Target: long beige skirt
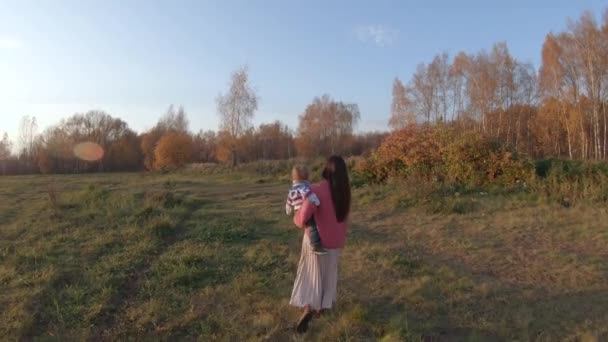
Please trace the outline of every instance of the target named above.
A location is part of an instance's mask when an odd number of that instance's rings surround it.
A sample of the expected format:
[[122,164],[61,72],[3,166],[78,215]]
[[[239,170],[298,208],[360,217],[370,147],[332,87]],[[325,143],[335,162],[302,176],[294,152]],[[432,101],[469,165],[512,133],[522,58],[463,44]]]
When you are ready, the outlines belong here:
[[329,309],[336,301],[336,292],[338,273],[338,266],[341,249],[328,249],[327,254],[319,255],[312,253],[308,235],[304,234],[300,259],[291,297],[290,304],[299,307],[304,307],[309,304],[312,310]]

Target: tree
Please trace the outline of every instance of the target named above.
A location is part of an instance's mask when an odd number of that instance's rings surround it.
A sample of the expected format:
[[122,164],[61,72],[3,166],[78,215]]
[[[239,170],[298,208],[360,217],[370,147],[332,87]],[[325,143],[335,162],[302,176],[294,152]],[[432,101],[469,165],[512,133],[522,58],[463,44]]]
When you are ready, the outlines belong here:
[[377,149],[388,135],[388,133],[384,132],[367,132],[365,133],[355,134],[353,138],[353,142],[352,147],[351,154],[355,156],[362,156],[369,157],[373,151]]
[[551,101],[551,107],[555,109],[552,124],[559,126],[566,138],[567,147],[559,150],[567,150],[570,158],[583,158],[606,159],[608,151],[608,119],[606,111],[606,103],[608,103],[608,45],[608,15],[604,15],[604,21],[601,27],[596,23],[593,15],[586,11],[578,20],[569,22],[566,32],[548,35],[543,45],[540,81],[544,102]]
[[37,128],[37,122],[35,117],[24,116],[21,121],[19,133],[19,148],[20,154],[26,155],[26,156],[31,154]]
[[43,173],[59,173],[78,172],[80,169],[79,161],[74,157],[73,148],[77,142],[74,137],[70,135],[64,126],[60,124],[49,128],[45,130],[40,139],[40,148],[37,160],[39,171]]
[[[451,73],[449,62],[449,57],[447,53],[443,53],[434,57],[433,61],[427,65],[423,63],[419,64],[409,84],[408,91],[409,99],[409,106],[414,113],[409,115],[418,116],[428,123],[448,120],[448,114],[451,110],[452,104],[450,100],[452,92]],[[394,85],[393,92],[395,98],[395,90],[402,92],[398,85]]]
[[494,110],[495,98],[497,91],[498,84],[496,71],[490,57],[486,51],[482,51],[475,56],[468,71],[467,90],[469,98],[471,115],[479,120],[479,130],[484,133],[489,130],[487,114]]
[[492,51],[490,58],[495,75],[494,78],[496,81],[496,93],[493,100],[492,109],[497,114],[489,124],[489,131],[496,130],[490,134],[505,140],[508,140],[507,132],[511,123],[512,116],[508,114],[512,105],[514,104],[516,91],[515,86],[515,75],[517,63],[510,53],[506,43],[502,42],[494,45]]
[[528,63],[522,63],[515,61],[514,79],[513,90],[514,90],[512,102],[505,112],[507,120],[507,127],[503,129],[503,137],[507,145],[514,145],[516,153],[522,151],[521,146],[525,147],[523,151],[533,152],[534,145],[533,132],[534,121],[538,112],[538,79],[536,71],[532,65]]
[[412,107],[412,103],[408,95],[407,90],[401,81],[396,77],[393,84],[391,111],[391,116],[389,120],[389,126],[394,130],[400,129],[406,126],[416,123],[416,118]]
[[217,103],[218,113],[220,117],[220,130],[226,132],[226,136],[222,139],[223,147],[230,151],[233,166],[236,166],[238,159],[238,139],[250,128],[254,113],[258,107],[259,98],[255,91],[249,84],[249,75],[246,67],[241,67],[234,72],[231,77],[231,83],[228,91],[225,95],[220,94],[217,98]]
[[188,131],[189,121],[185,112],[183,106],[179,106],[178,111],[175,110],[173,105],[170,106],[166,113],[159,121],[156,126],[159,130],[164,131],[171,131],[183,133],[187,133]]
[[332,154],[343,154],[350,151],[350,146],[352,142],[352,133],[360,118],[360,113],[357,105],[333,100],[328,94],[315,98],[312,103],[308,105],[304,113],[300,116],[300,120],[298,128],[298,137],[296,142],[297,148],[299,153],[306,157],[325,156]]
[[156,125],[152,129],[141,135],[140,139],[141,143],[140,145],[143,156],[144,165],[147,170],[151,170],[155,169],[155,158],[156,154],[155,150],[160,139],[166,134],[171,132],[184,134],[188,134],[188,128],[189,124],[186,112],[181,105],[176,112],[173,105],[171,105],[165,114],[161,117]]
[[[85,113],[78,113],[71,116],[54,126],[48,128],[34,140],[33,149],[33,161],[39,172],[46,173],[64,173],[102,171],[128,171],[140,169],[142,156],[139,147],[140,143],[136,134],[128,128],[127,123],[101,110],[93,110]],[[82,147],[84,142],[101,149],[103,157],[99,161],[82,160],[83,156],[78,154],[75,150],[76,145]]]
[[163,134],[161,130],[154,128],[140,136],[141,150],[143,155],[143,159],[144,167],[148,170],[154,170],[155,151],[158,141],[162,138]]
[[[552,130],[559,130],[561,125],[566,130],[567,144],[567,148],[570,159],[574,159],[574,153],[576,149],[574,145],[578,125],[572,126],[573,120],[565,119],[572,114],[567,112],[568,104],[576,101],[578,88],[576,79],[577,77],[573,75],[574,69],[567,66],[571,63],[567,62],[565,51],[561,45],[563,44],[562,40],[567,39],[565,36],[557,37],[550,33],[545,39],[542,49],[542,65],[540,69],[540,89],[544,98],[544,104],[541,106],[543,117],[552,116],[552,119],[547,120],[546,124],[558,126]],[[580,153],[582,158],[584,158],[584,131],[582,136]],[[550,107],[553,111],[547,111]],[[539,126],[539,130],[544,128]]]
[[261,124],[255,133],[256,137],[256,144],[261,150],[258,155],[263,159],[288,159],[292,157],[294,153],[294,144],[292,135],[288,127],[279,121],[275,121],[274,123],[266,124]]
[[19,133],[18,143],[19,153],[19,158],[24,168],[23,172],[31,172],[33,166],[34,144],[37,128],[37,122],[36,117],[24,116],[21,121]]
[[237,141],[236,149],[239,154],[239,162],[251,162],[257,160],[263,159],[263,149],[261,137],[257,133],[256,129],[251,126],[248,130],[243,133]]
[[414,105],[417,115],[424,119],[428,123],[430,123],[432,117],[436,95],[430,80],[427,66],[424,64],[419,64],[412,78],[411,85],[410,87]]
[[461,51],[454,59],[450,66],[449,73],[450,86],[452,95],[452,113],[451,118],[460,124],[462,124],[461,120],[461,116],[469,106],[466,84],[467,86],[467,74],[471,64],[471,57]]
[[40,173],[44,174],[48,174],[56,171],[53,164],[53,160],[49,154],[49,150],[46,145],[44,136],[40,135],[36,141],[36,165]]
[[595,159],[600,159],[603,155],[600,131],[600,110],[603,86],[603,80],[607,77],[606,70],[607,65],[605,61],[608,51],[605,46],[608,42],[603,42],[601,38],[600,32],[592,13],[586,11],[578,21],[569,23],[569,34],[572,38],[576,61],[580,71],[582,89],[591,104],[590,117],[592,144],[591,148]]
[[113,117],[104,111],[100,110],[92,110],[83,114],[77,113],[65,120],[60,124],[71,139],[76,144],[86,142],[94,143],[100,146],[104,152],[104,156],[101,160],[94,162],[86,162],[81,164],[83,171],[103,170],[109,162],[109,158],[113,157],[108,152],[111,146],[127,134],[131,133],[126,122],[118,118]]
[[113,171],[134,171],[141,170],[143,155],[141,149],[141,145],[138,135],[129,129],[117,140],[110,145],[107,155],[109,169]]
[[217,161],[216,153],[217,149],[217,134],[213,131],[200,131],[193,139],[193,162],[200,162],[204,163],[215,162]]
[[239,146],[239,141],[234,141],[227,131],[219,131],[217,134],[217,140],[215,155],[218,161],[223,163],[227,163],[233,161],[233,156],[231,148],[235,148]]
[[449,55],[445,52],[434,57],[433,61],[429,64],[428,69],[429,79],[432,90],[435,95],[433,99],[433,107],[432,105],[435,120],[446,122],[448,119],[447,115],[449,111],[450,84],[449,75],[450,77],[449,68]]
[[190,162],[192,155],[192,140],[189,134],[177,132],[167,132],[159,141],[155,149],[155,158],[154,165],[156,169],[175,169],[180,168]]
[[6,174],[6,170],[7,162],[11,155],[12,145],[12,144],[9,139],[8,134],[5,132],[3,136],[2,140],[0,140],[0,162],[2,165],[2,174],[4,175]]

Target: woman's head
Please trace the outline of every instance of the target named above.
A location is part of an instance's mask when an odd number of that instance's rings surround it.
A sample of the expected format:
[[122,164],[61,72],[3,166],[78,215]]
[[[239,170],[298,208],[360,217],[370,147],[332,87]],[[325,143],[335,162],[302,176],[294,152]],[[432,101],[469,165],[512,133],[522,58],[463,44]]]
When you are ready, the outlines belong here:
[[350,208],[351,197],[350,184],[346,163],[342,157],[338,156],[332,156],[327,159],[325,167],[322,174],[323,178],[328,181],[330,187],[332,199],[335,209],[337,222],[343,222],[348,216]]

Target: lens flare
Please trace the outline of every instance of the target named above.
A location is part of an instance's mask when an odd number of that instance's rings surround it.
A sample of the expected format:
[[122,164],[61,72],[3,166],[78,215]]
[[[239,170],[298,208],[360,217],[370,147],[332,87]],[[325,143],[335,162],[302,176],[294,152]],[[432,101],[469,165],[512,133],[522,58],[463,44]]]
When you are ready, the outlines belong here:
[[104,154],[103,148],[99,145],[95,143],[91,142],[84,142],[76,145],[73,149],[74,155],[78,158],[85,161],[97,161],[102,159]]

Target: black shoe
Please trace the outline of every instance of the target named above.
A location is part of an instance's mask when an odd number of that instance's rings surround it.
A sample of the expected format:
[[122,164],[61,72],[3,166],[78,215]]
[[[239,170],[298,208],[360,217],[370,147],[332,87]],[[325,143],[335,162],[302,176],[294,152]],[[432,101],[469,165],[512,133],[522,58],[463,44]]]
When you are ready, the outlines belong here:
[[327,254],[327,250],[319,245],[313,245],[312,248],[312,253],[320,255]]
[[308,325],[312,319],[313,317],[313,312],[311,311],[306,311],[300,318],[297,324],[296,328],[296,332],[300,334],[301,334],[305,333],[308,329]]

